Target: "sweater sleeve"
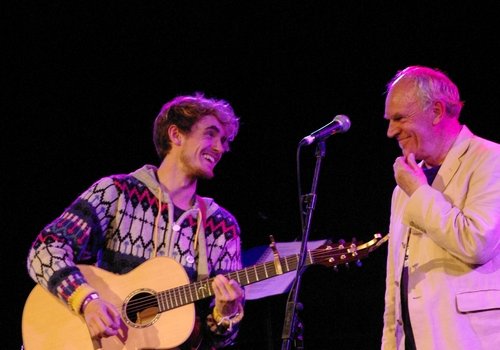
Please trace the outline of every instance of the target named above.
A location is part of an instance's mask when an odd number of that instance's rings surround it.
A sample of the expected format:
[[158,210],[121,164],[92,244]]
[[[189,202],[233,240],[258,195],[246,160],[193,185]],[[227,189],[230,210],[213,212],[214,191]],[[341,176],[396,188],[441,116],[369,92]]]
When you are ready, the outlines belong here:
[[[214,214],[209,217],[207,224],[207,235],[213,235],[215,239],[210,242],[207,248],[209,263],[212,267],[211,276],[222,273],[226,273],[242,269],[241,241],[240,234],[240,229],[236,219],[228,212],[224,208],[219,207]],[[215,348],[222,348],[234,344],[238,334],[240,322],[243,316],[243,309],[235,318],[235,323],[229,328],[218,325],[213,318],[212,311],[215,303],[213,299],[209,308],[204,315],[205,319],[204,332],[210,343]],[[242,300],[242,305],[244,304],[244,300]]]
[[34,281],[38,283],[68,304],[76,291],[86,284],[86,280],[76,265],[80,263],[92,263],[96,261],[98,252],[102,247],[106,229],[112,217],[118,196],[118,191],[111,178],[107,177],[96,182],[76,199],[60,216],[50,223],[39,233],[31,246],[27,260],[27,267],[29,274]]

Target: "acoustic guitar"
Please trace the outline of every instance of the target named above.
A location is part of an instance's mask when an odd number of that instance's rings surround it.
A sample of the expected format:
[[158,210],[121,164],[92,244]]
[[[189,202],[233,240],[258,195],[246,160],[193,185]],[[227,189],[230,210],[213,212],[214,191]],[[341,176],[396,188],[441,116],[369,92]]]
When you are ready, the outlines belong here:
[[[194,302],[214,295],[211,284],[213,278],[190,283],[184,268],[176,261],[166,257],[158,257],[145,262],[127,274],[117,275],[91,265],[77,265],[91,285],[97,290],[101,297],[113,303],[121,313],[121,326],[118,335],[100,339],[92,339],[83,317],[75,314],[58,298],[39,285],[35,286],[27,298],[23,311],[22,322],[23,345],[25,350],[91,350],[172,349],[186,341],[192,332],[195,321],[195,313]],[[363,259],[388,239],[388,235],[375,234],[373,239],[368,242],[328,243],[306,253],[305,265],[322,264],[328,266],[336,266]],[[275,253],[274,261],[265,262],[226,274],[226,278],[235,280],[242,286],[254,283],[296,270],[300,261],[300,254],[280,257]]]

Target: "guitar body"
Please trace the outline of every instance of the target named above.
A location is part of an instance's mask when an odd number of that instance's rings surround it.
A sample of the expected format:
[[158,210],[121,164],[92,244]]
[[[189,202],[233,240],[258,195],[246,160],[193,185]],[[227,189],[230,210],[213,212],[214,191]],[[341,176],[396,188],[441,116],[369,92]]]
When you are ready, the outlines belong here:
[[102,298],[113,303],[122,314],[121,327],[118,335],[100,340],[92,340],[83,316],[76,315],[63,302],[39,285],[35,286],[28,297],[23,311],[22,324],[23,343],[26,350],[89,350],[100,349],[107,350],[152,349],[171,349],[183,343],[191,334],[195,320],[194,304],[189,304],[159,314],[154,308],[141,311],[141,315],[132,321],[125,311],[128,303],[133,303],[145,296],[153,295],[164,290],[189,283],[189,279],[183,267],[176,261],[166,257],[157,257],[142,264],[127,274],[119,275],[88,265],[78,265],[82,272],[89,282],[99,293]]

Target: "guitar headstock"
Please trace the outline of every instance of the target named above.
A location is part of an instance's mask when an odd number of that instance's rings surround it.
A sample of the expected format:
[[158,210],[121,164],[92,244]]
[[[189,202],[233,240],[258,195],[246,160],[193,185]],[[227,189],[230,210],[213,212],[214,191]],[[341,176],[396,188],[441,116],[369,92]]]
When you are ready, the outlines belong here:
[[326,243],[311,251],[312,263],[317,264],[321,264],[327,266],[334,267],[352,262],[358,262],[367,257],[370,253],[388,240],[389,235],[382,236],[380,233],[375,234],[373,239],[365,243],[361,241],[357,241],[354,239],[350,242],[341,241],[338,243]]

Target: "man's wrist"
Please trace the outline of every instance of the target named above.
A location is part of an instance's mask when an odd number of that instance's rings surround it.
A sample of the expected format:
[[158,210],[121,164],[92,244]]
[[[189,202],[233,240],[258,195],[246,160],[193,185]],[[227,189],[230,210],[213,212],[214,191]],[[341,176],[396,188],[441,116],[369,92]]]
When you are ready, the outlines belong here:
[[242,304],[240,303],[238,306],[237,310],[232,314],[231,315],[223,316],[215,306],[213,310],[212,316],[217,325],[217,326],[221,326],[227,329],[227,331],[232,331],[233,326],[237,324],[242,320],[244,313]]
[[85,310],[85,309],[89,303],[93,300],[95,300],[99,298],[99,296],[96,292],[92,292],[86,297],[85,297],[84,301],[83,301],[80,309],[80,313],[83,314]]

